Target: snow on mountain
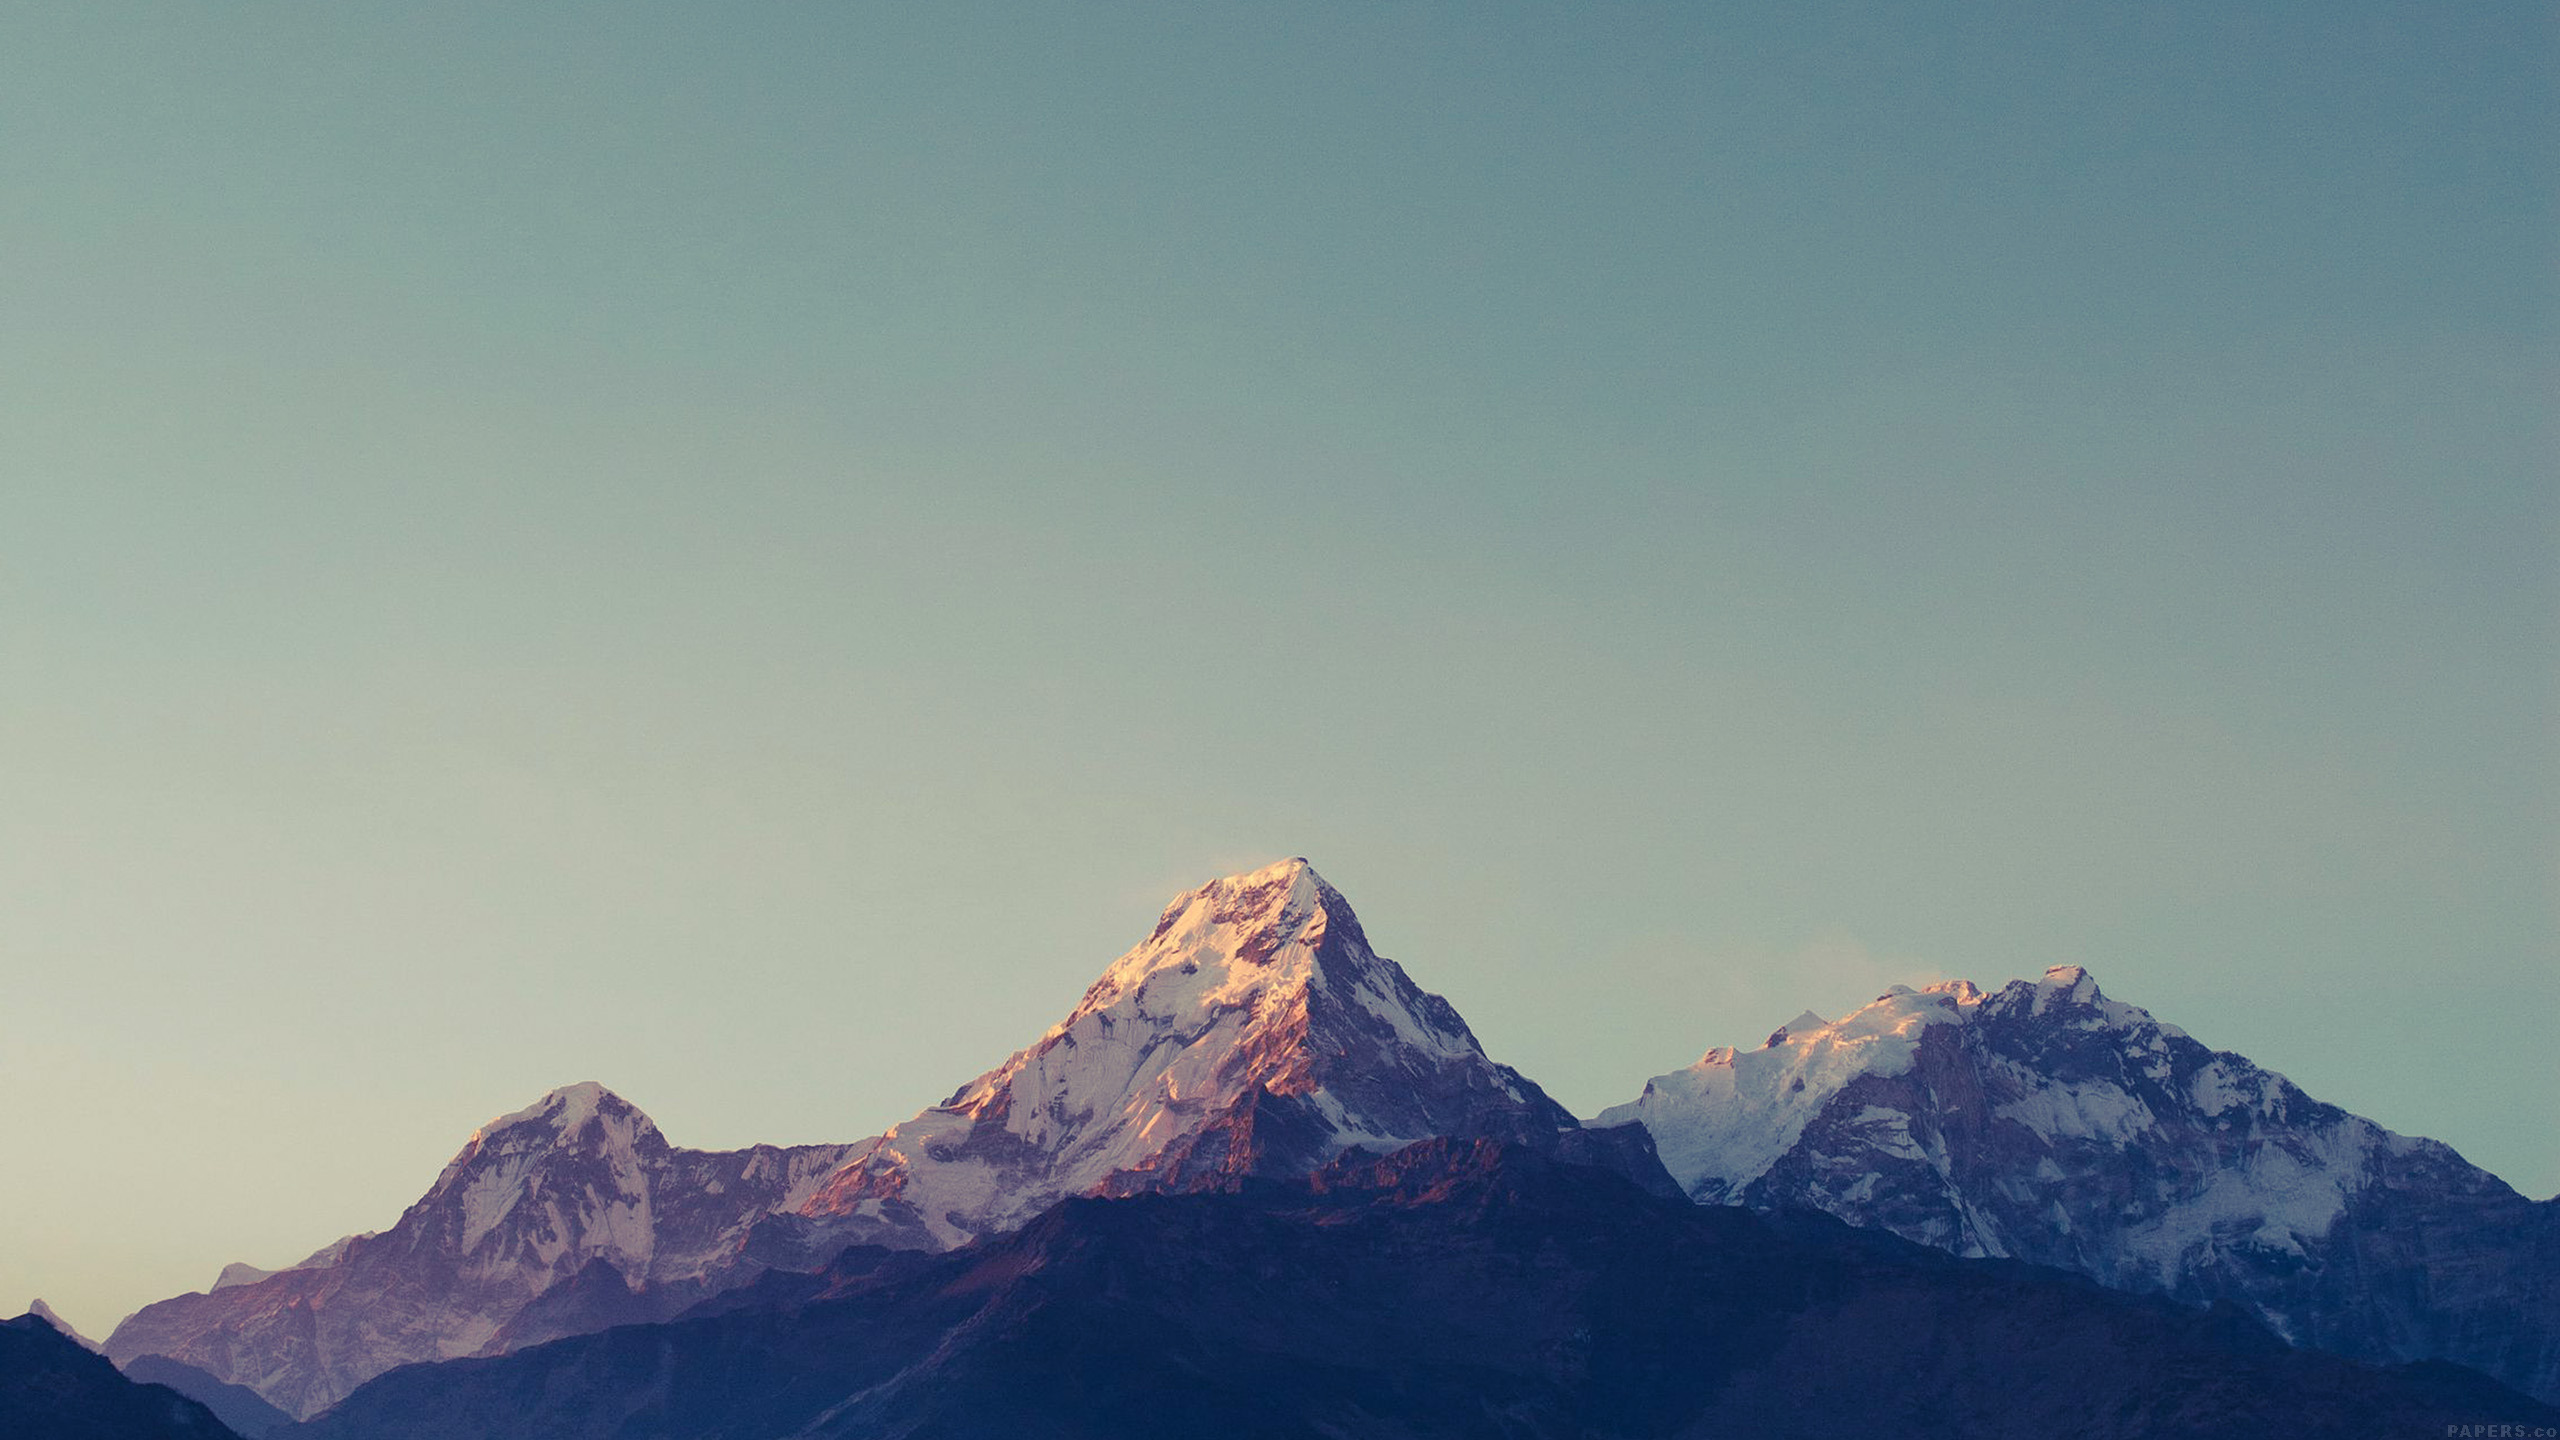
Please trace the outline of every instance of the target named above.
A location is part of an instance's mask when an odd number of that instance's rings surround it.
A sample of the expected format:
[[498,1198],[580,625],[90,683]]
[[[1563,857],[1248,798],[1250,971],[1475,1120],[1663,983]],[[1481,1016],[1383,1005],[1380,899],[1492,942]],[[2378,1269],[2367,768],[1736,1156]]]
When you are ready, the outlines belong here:
[[1305,1175],[1353,1146],[1385,1151],[1430,1136],[1497,1136],[1548,1146],[1578,1124],[1530,1081],[1488,1059],[1457,1011],[1372,950],[1349,904],[1301,858],[1210,883],[1176,898],[1146,940],[1111,965],[1072,1012],[1024,1051],[868,1145],[789,1219],[767,1223],[766,1239],[820,1260],[850,1239],[935,1250],[1018,1225],[1067,1195],[1213,1186],[1243,1175]]
[[2531,1203],[2439,1142],[2403,1136],[2307,1096],[2286,1079],[2104,995],[2085,969],[2060,967],[1986,995],[1966,981],[1892,991],[1835,1023],[1803,1015],[1753,1050],[1712,1049],[1689,1068],[1653,1078],[1635,1101],[1604,1111],[1595,1124],[1642,1123],[1674,1177],[1696,1200],[1773,1210],[1808,1206],[1964,1255],[2009,1256],[2075,1270],[2120,1288],[2244,1304],[2293,1341],[2379,1358],[2463,1360],[2548,1399],[2560,1393],[2560,1202]]
[[[1636,1101],[1603,1111],[1596,1124],[1642,1123],[1652,1133],[1664,1164],[1693,1198],[1722,1203],[1741,1185],[1760,1177],[1797,1143],[1806,1125],[1840,1089],[1864,1075],[1899,1076],[1910,1068],[1923,1027],[1952,1021],[1980,996],[1968,982],[1957,981],[1916,993],[1902,986],[1835,1025],[1808,1011],[1772,1034],[1757,1051],[1713,1048],[1690,1068],[1654,1078]],[[1887,1139],[1897,1147],[1908,1146],[1908,1133]]]
[[496,1347],[512,1322],[538,1297],[601,1264],[619,1279],[615,1290],[647,1292],[665,1314],[709,1291],[756,1219],[801,1204],[850,1152],[842,1145],[704,1152],[671,1147],[644,1113],[590,1081],[557,1089],[532,1106],[492,1121],[473,1134],[427,1192],[387,1232],[347,1237],[283,1272],[228,1266],[213,1291],[160,1301],[130,1316],[109,1338],[105,1350],[120,1363],[154,1353],[193,1365],[222,1381],[246,1386],[290,1413],[307,1417],[371,1376],[398,1364],[474,1354]]
[[671,1148],[647,1117],[598,1084],[569,1085],[483,1127],[389,1232],[346,1238],[284,1272],[228,1267],[211,1292],[159,1302],[130,1317],[107,1342],[111,1356],[168,1355],[306,1417],[392,1365],[508,1350],[614,1324],[657,1319],[772,1266],[815,1269],[853,1242],[936,1251],[1019,1225],[1068,1195],[1224,1186],[1245,1175],[1306,1176],[1354,1146],[1384,1151],[1427,1137],[1499,1138],[1610,1166],[1669,1191],[1641,1128],[1593,1135],[1533,1084],[1487,1058],[1456,1010],[1372,950],[1347,902],[1300,858],[1180,895],[1144,942],[1108,968],[1072,1013],[1025,1050],[887,1134],[850,1145],[703,1153]]

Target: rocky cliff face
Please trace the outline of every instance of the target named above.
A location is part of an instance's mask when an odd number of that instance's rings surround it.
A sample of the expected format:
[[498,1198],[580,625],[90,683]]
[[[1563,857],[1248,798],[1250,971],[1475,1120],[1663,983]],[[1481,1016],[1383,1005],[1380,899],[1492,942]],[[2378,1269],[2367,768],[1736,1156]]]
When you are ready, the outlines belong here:
[[307,1416],[392,1366],[490,1351],[531,1301],[594,1266],[606,1267],[625,1291],[636,1286],[654,1295],[654,1312],[669,1313],[702,1294],[713,1271],[727,1265],[755,1220],[803,1202],[848,1155],[847,1146],[705,1152],[673,1148],[644,1114],[600,1085],[585,1083],[556,1090],[528,1109],[494,1120],[473,1135],[428,1191],[389,1231],[337,1241],[298,1267],[270,1274],[233,1266],[213,1291],[160,1301],[129,1317],[106,1341],[107,1354],[121,1364],[149,1354],[169,1357],[255,1392],[292,1415]]
[[2282,1077],[2103,995],[2087,972],[2068,966],[1986,995],[1965,982],[1894,992],[1834,1024],[1808,1014],[1748,1052],[1718,1049],[1599,1118],[1646,1125],[1673,1175],[1700,1202],[1819,1209],[1962,1255],[2009,1256],[2077,1271],[2119,1288],[2238,1304],[2292,1341],[2371,1358],[2459,1360],[2545,1399],[2560,1399],[2560,1203],[2528,1201],[2439,1142],[2402,1136],[2309,1097]]

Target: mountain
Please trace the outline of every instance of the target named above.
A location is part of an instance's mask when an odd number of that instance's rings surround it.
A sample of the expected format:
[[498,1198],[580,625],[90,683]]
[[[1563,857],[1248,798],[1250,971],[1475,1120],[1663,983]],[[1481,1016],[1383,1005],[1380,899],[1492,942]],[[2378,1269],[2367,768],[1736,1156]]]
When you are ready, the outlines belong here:
[[222,1382],[198,1368],[164,1356],[146,1355],[121,1368],[128,1379],[138,1382],[163,1386],[205,1406],[218,1420],[245,1440],[261,1440],[291,1426],[293,1419],[246,1388]]
[[1591,1133],[1532,1083],[1488,1058],[1455,1010],[1372,950],[1349,904],[1301,858],[1210,883],[1176,898],[1145,941],[1108,967],[1070,1014],[1025,1050],[884,1135],[851,1145],[704,1153],[671,1148],[644,1115],[598,1085],[572,1085],[484,1128],[389,1232],[346,1239],[283,1273],[232,1267],[213,1292],[160,1302],[130,1317],[107,1341],[110,1356],[168,1355],[307,1417],[395,1364],[503,1352],[612,1325],[662,1319],[773,1266],[813,1271],[852,1243],[935,1252],[1020,1225],[1066,1196],[1223,1187],[1248,1177],[1305,1176],[1354,1146],[1380,1152],[1431,1136],[1494,1137],[1601,1163],[1674,1194],[1641,1126]]
[[2560,1201],[2532,1202],[2439,1142],[2402,1136],[2306,1095],[2283,1077],[2104,995],[2084,969],[2063,966],[1986,995],[1967,981],[1892,991],[1836,1023],[1806,1014],[1751,1051],[1715,1048],[1689,1068],[1654,1078],[1635,1101],[1603,1112],[1596,1124],[1642,1123],[1676,1180],[1700,1203],[1817,1209],[1961,1255],[2014,1257],[2079,1272],[2115,1288],[2238,1306],[2293,1342],[2372,1359],[2460,1361],[2547,1401],[2560,1401]]
[[[1111,965],[1070,1014],[1029,1047],[865,1147],[793,1215],[760,1226],[765,1255],[814,1266],[852,1242],[936,1250],[1015,1227],[1067,1196],[1210,1188],[1247,1176],[1304,1176],[1353,1146],[1381,1152],[1433,1136],[1493,1136],[1541,1147],[1593,1144],[1571,1115],[1514,1070],[1490,1061],[1457,1011],[1372,950],[1351,907],[1301,858],[1201,886],[1174,899],[1146,940]],[[1637,1133],[1621,1161],[1636,1173],[1658,1170]]]
[[2336,1437],[2528,1432],[2560,1422],[2557,1412],[2453,1365],[2377,1366],[2289,1348],[2229,1306],[2202,1311],[2008,1261],[1966,1261],[1819,1216],[1770,1217],[1654,1196],[1609,1170],[1561,1163],[1506,1142],[1431,1140],[1382,1158],[1349,1155],[1306,1181],[1237,1181],[1230,1191],[1065,1200],[1020,1230],[941,1255],[859,1248],[773,1302],[688,1321],[617,1329],[491,1359],[410,1368],[379,1378],[297,1433],[298,1440],[748,1440],[752,1437],[1278,1437],[1397,1440],[1407,1437],[2009,1437]]
[[31,1302],[28,1313],[44,1321],[60,1334],[70,1339],[83,1348],[98,1353],[103,1353],[103,1348],[80,1332],[39,1297]]
[[138,1383],[119,1373],[115,1366],[35,1313],[0,1322],[0,1435],[37,1440],[240,1440],[202,1405],[160,1385]]
[[651,1292],[656,1315],[671,1314],[709,1291],[756,1219],[803,1202],[850,1153],[839,1145],[701,1152],[672,1147],[645,1114],[591,1081],[555,1090],[531,1107],[492,1121],[472,1136],[431,1187],[388,1231],[338,1241],[298,1267],[252,1279],[233,1266],[214,1290],[154,1303],[125,1320],[106,1341],[106,1354],[123,1365],[154,1354],[186,1363],[222,1382],[246,1387],[290,1414],[307,1417],[393,1365],[479,1353],[495,1344],[537,1297],[600,1266]]

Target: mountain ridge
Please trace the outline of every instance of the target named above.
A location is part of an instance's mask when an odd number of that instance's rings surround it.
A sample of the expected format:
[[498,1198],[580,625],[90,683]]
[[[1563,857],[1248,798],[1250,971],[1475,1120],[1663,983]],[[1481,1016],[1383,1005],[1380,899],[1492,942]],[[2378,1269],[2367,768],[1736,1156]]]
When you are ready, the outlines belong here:
[[2085,968],[2065,965],[1986,993],[1965,980],[1893,989],[1836,1022],[1801,1016],[1752,1052],[1716,1047],[1686,1068],[1655,1077],[1635,1100],[1600,1112],[1600,1123],[1643,1123],[1681,1186],[1698,1202],[1817,1209],[1959,1254],[2012,1256],[2079,1272],[2120,1289],[2239,1304],[2290,1340],[2374,1358],[2461,1360],[2546,1399],[2560,1397],[2560,1203],[2529,1201],[2440,1142],[2401,1135],[2308,1096],[2280,1075],[2105,995]]
[[32,1312],[0,1322],[0,1434],[35,1440],[242,1440],[204,1405],[170,1388],[127,1378],[110,1361],[40,1315]]
[[1437,1134],[1497,1131],[1528,1141],[1580,1128],[1573,1116],[1514,1070],[1491,1061],[1455,1009],[1372,950],[1348,902],[1301,857],[1185,891],[1167,907],[1146,940],[1111,964],[1072,1011],[1031,1045],[880,1138],[802,1205],[792,1242],[811,1260],[851,1242],[941,1248],[1023,1221],[1070,1193],[1212,1186],[1243,1174],[1301,1174],[1353,1145],[1388,1149]]
[[2178,1434],[2236,1440],[2443,1433],[2445,1424],[2560,1424],[2560,1414],[2454,1365],[2372,1366],[2288,1347],[2232,1309],[2198,1310],[2011,1261],[1964,1260],[1819,1215],[1765,1216],[1648,1194],[1622,1176],[1482,1137],[1429,1140],[1383,1155],[1355,1151],[1298,1181],[1243,1177],[1230,1189],[1062,1200],[1023,1227],[942,1254],[851,1249],[825,1273],[693,1320],[612,1330],[496,1358],[406,1369],[380,1378],[297,1433],[311,1440],[554,1440],[567,1435],[685,1440],[950,1435],[1165,1437],[1647,1437],[1891,1435],[1915,1440]]
[[818,1273],[852,1246],[935,1254],[1005,1234],[1071,1197],[1233,1191],[1438,1139],[1493,1142],[1608,1167],[1647,1190],[1771,1212],[1814,1209],[1959,1254],[2018,1257],[2197,1305],[2230,1302],[2290,1339],[2380,1359],[2459,1358],[2548,1399],[2560,1390],[2560,1202],[2536,1206],[2436,1142],[2393,1135],[2105,994],[2076,966],[1986,993],[1966,981],[1892,991],[1836,1022],[1807,1011],[1748,1053],[1720,1046],[1585,1124],[1484,1049],[1455,1008],[1374,951],[1349,903],[1301,857],[1187,890],[1035,1041],[882,1135],[846,1144],[709,1152],[678,1149],[629,1101],[587,1080],[481,1125],[391,1230],[345,1237],[280,1273],[228,1266],[212,1290],[145,1306],[107,1338],[114,1359],[161,1354],[307,1418],[396,1364],[500,1354],[613,1326],[670,1320],[775,1270]]
[[147,1305],[118,1325],[104,1346],[119,1365],[153,1354],[191,1365],[299,1417],[312,1414],[391,1365],[475,1354],[499,1338],[508,1321],[538,1296],[601,1259],[660,1288],[667,1314],[715,1284],[754,1218],[800,1200],[843,1159],[844,1146],[770,1147],[711,1153],[674,1148],[636,1107],[595,1082],[579,1082],[480,1126],[390,1230],[336,1241],[296,1267],[247,1279],[230,1266],[213,1289]]
[[595,1081],[567,1085],[476,1129],[423,1197],[388,1232],[348,1237],[281,1273],[227,1268],[214,1290],[148,1305],[115,1329],[106,1346],[119,1361],[164,1354],[306,1418],[393,1365],[495,1353],[617,1324],[664,1319],[771,1268],[814,1269],[851,1244],[936,1252],[1021,1224],[1067,1195],[1226,1188],[1248,1177],[1302,1176],[1352,1148],[1387,1149],[1440,1134],[1487,1135],[1582,1156],[1670,1189],[1640,1127],[1596,1136],[1519,1072],[1491,1061],[1455,1009],[1372,950],[1349,904],[1300,857],[1177,895],[1144,941],[1105,968],[1073,1010],[1030,1045],[883,1135],[847,1144],[705,1152],[674,1148],[643,1113]]

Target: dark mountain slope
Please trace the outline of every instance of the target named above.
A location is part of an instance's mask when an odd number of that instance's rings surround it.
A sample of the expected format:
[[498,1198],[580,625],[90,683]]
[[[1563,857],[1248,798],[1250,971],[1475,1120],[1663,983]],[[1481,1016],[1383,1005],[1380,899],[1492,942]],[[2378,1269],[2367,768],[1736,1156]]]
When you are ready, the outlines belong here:
[[164,1386],[204,1405],[222,1422],[246,1440],[259,1440],[292,1424],[292,1418],[245,1387],[224,1383],[201,1369],[163,1356],[143,1356],[121,1367],[125,1375],[136,1382]]
[[202,1405],[163,1386],[137,1383],[122,1374],[107,1359],[85,1348],[35,1314],[0,1322],[0,1435],[13,1440],[240,1440]]
[[775,1281],[765,1307],[566,1340],[501,1358],[414,1367],[383,1376],[295,1434],[299,1440],[867,1437],[1543,1437],[1765,1435],[1916,1437],[2443,1435],[2446,1424],[2560,1424],[2558,1412],[2451,1365],[2377,1366],[2291,1349],[2234,1308],[2198,1311],[2013,1261],[1965,1261],[1821,1216],[1760,1216],[1656,1198],[1621,1177],[1492,1141],[1438,1141],[1381,1160],[1352,1156],[1305,1183],[1247,1182],[1234,1192],[1066,1201],[1019,1232],[939,1257],[856,1250],[816,1281]]

